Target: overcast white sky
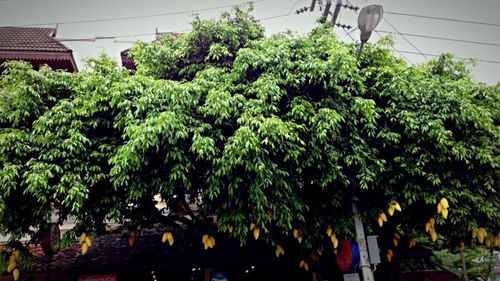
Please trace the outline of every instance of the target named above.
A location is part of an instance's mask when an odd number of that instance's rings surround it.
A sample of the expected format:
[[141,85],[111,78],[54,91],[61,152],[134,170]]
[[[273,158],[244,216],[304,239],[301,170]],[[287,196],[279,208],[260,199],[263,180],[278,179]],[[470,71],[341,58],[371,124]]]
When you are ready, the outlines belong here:
[[[180,1],[168,0],[143,0],[139,1],[125,0],[116,1],[106,0],[0,0],[0,26],[9,26],[52,23],[60,22],[57,38],[93,38],[97,36],[128,36],[140,34],[149,34],[140,36],[97,40],[93,42],[63,42],[72,49],[80,69],[82,57],[95,56],[104,51],[119,60],[119,52],[131,46],[130,40],[154,40],[155,27],[161,32],[186,30],[190,28],[191,15],[190,11],[242,3],[247,0],[234,1],[228,0],[184,0]],[[400,32],[404,33],[482,42],[491,45],[447,41],[408,36],[405,37],[423,53],[436,54],[448,52],[460,57],[473,58],[498,62],[478,62],[473,71],[475,79],[490,84],[500,81],[500,0],[478,0],[474,1],[458,0],[422,0],[418,1],[402,0],[349,0],[353,4],[361,7],[371,4],[382,4],[385,11],[384,18]],[[289,15],[262,21],[268,34],[289,30],[305,33],[311,30],[320,14],[317,6],[315,12],[296,15],[294,10],[310,5],[311,0],[256,0],[254,13],[257,18],[264,18],[285,15],[291,10]],[[491,23],[497,24],[496,26],[454,22],[414,17],[395,15],[389,12],[405,13]],[[357,15],[352,11],[341,8],[340,22],[357,26]],[[395,48],[402,51],[419,52],[401,36],[395,35],[396,44]],[[197,12],[203,18],[216,17],[221,11],[230,9],[226,7]],[[101,20],[105,19],[144,16],[158,15],[140,18],[79,23],[63,23],[71,21]],[[413,63],[420,63],[427,59],[422,55],[404,53],[404,56]],[[386,21],[382,21],[378,28],[380,30],[396,32]],[[338,28],[337,35],[345,41],[351,40],[342,29]],[[185,11],[185,13],[157,16],[166,13]],[[357,41],[360,34],[356,31],[351,34]],[[376,40],[380,37],[374,33],[371,42]]]

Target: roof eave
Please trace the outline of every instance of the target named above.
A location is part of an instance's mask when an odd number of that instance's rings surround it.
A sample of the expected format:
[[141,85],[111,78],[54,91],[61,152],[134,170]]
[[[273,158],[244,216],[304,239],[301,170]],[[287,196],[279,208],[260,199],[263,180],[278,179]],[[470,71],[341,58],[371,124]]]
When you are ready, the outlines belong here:
[[39,51],[8,51],[0,50],[0,60],[25,60],[48,61],[59,61],[63,60],[65,61],[69,61],[73,68],[73,71],[77,73],[78,69],[71,50],[69,50],[66,52],[61,52]]

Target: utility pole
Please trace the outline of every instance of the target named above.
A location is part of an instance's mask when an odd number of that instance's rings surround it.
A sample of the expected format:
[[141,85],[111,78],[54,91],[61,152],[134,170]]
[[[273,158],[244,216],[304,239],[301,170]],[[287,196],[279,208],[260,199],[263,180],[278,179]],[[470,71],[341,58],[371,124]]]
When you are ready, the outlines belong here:
[[357,237],[357,242],[359,247],[360,257],[360,264],[362,275],[364,281],[374,281],[374,277],[371,268],[369,259],[369,255],[365,236],[363,223],[361,219],[357,205],[352,200],[352,209],[354,217],[356,235]]
[[[358,27],[361,32],[360,36],[361,44],[357,57],[359,59],[364,43],[367,42],[370,37],[372,32],[376,27],[382,18],[383,14],[383,7],[380,5],[371,5],[363,8],[358,16]],[[355,202],[352,200],[352,209],[354,216],[355,228],[358,241],[360,256],[360,262],[363,280],[366,281],[374,281],[374,277],[371,269],[367,246],[364,231],[363,223],[360,216],[358,208]],[[352,179],[352,186],[355,187],[355,183]]]
[[339,14],[342,3],[342,0],[337,0],[335,8],[332,19],[332,22],[333,26],[334,28]]
[[326,22],[329,15],[332,15],[331,21],[333,29],[336,26],[340,27],[344,29],[351,29],[351,26],[346,24],[336,23],[339,19],[340,11],[342,7],[350,10],[357,11],[359,8],[356,6],[350,5],[344,5],[342,0],[335,0],[335,7],[332,12],[330,10],[333,4],[333,0],[326,0],[326,3],[323,5],[321,0],[312,0],[312,1],[309,7],[304,7],[295,11],[297,15],[306,11],[313,12],[315,9],[317,3],[319,7],[319,11],[322,11],[320,19],[321,22]]
[[[354,218],[355,228],[360,257],[360,264],[363,281],[374,281],[374,276],[371,268],[369,254],[362,220],[357,206],[355,202],[351,199],[352,210]],[[381,5],[371,5],[362,9],[361,13],[358,16],[358,26],[361,32],[361,46],[356,57],[359,59],[363,46],[368,40],[372,32],[378,24],[382,17],[383,9]],[[336,0],[336,6],[331,21],[333,26],[337,25],[343,28],[350,28],[350,26],[336,23],[342,6],[342,0]],[[330,9],[332,5],[332,0],[327,0],[321,19],[322,20],[326,20],[330,12]],[[297,10],[297,15],[305,10],[314,11],[315,5],[317,0],[312,0],[310,7],[305,7],[301,10]],[[345,7],[352,10],[357,11],[358,7],[347,5]],[[354,191],[356,188],[356,184],[353,178],[351,182]],[[319,5],[320,10],[321,12],[321,5]]]
[[312,0],[311,7],[310,5],[310,10],[311,12],[314,11],[316,3],[316,0]]
[[326,4],[325,9],[323,12],[322,19],[325,20],[327,19],[332,3],[332,1],[331,0],[327,0]]

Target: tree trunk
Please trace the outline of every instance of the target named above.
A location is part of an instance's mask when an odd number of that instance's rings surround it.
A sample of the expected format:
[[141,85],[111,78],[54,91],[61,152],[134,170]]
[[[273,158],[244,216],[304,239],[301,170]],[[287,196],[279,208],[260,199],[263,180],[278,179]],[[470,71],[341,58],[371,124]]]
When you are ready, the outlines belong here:
[[460,248],[461,261],[463,274],[463,279],[464,281],[468,281],[467,272],[466,264],[465,263],[464,253],[464,249],[461,245]]

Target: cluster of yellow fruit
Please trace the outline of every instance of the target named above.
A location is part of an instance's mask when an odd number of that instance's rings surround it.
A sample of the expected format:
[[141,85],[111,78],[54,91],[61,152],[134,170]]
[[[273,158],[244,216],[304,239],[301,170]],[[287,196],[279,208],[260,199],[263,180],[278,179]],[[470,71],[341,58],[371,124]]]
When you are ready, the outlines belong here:
[[294,239],[295,237],[300,244],[302,241],[302,235],[300,231],[301,230],[295,229],[293,229],[292,232]]
[[446,219],[447,219],[448,215],[448,211],[449,205],[447,199],[443,197],[437,205],[437,208],[438,214],[442,214],[443,218]]
[[81,251],[82,255],[85,255],[87,252],[92,243],[92,241],[90,237],[88,236],[86,232],[82,232],[79,239],[79,243],[81,246]]
[[260,228],[256,225],[253,223],[251,223],[249,229],[250,227],[250,232],[251,230],[256,241],[259,237],[260,233]]
[[386,253],[386,259],[389,261],[387,262],[391,262],[394,255],[392,250],[390,249],[388,249]]
[[20,274],[20,272],[18,268],[17,267],[17,260],[19,257],[20,253],[18,250],[14,250],[16,251],[13,251],[9,258],[9,262],[7,268],[7,272],[10,273],[12,272],[13,276],[13,278],[15,281],[19,280]]
[[393,236],[392,241],[395,247],[396,246],[397,248],[398,244],[398,241],[401,239],[399,234],[398,233],[394,233]]
[[275,254],[278,259],[280,255],[284,255],[285,253],[285,252],[282,246],[278,245],[277,246],[275,250]]
[[488,234],[485,228],[481,227],[479,229],[475,229],[472,233],[473,239],[477,239],[480,244],[484,243],[486,247],[490,248],[492,246],[499,248],[500,248],[500,234],[497,234],[494,238],[492,233]]
[[495,237],[494,245],[496,248],[500,248],[500,234],[496,234],[498,235]]
[[382,227],[384,222],[387,222],[387,217],[384,212],[380,211],[382,212],[379,212],[379,217],[378,215],[377,221],[380,227]]
[[330,237],[331,241],[333,245],[334,249],[337,249],[339,241],[338,240],[335,233],[333,231],[331,225],[328,225],[326,232],[327,236]]
[[431,217],[427,223],[426,222],[425,229],[427,233],[429,233],[432,240],[432,241],[436,241],[437,237],[437,232],[436,232],[434,227],[435,223],[435,220],[432,218]]
[[301,260],[299,264],[299,267],[305,269],[303,270],[309,271],[309,267],[308,263],[304,260]]
[[206,234],[204,234],[202,238],[202,242],[204,245],[204,249],[207,250],[209,248],[213,248],[215,245],[215,238],[213,236]]
[[167,231],[163,233],[162,238],[162,243],[165,243],[167,240],[168,242],[171,247],[174,243],[174,237],[172,233]]
[[485,228],[481,227],[478,229],[473,230],[472,235],[473,239],[477,239],[480,244],[483,244],[484,240],[488,237],[488,234]]
[[[398,202],[394,200],[392,200],[389,204],[388,210],[387,210],[389,215],[391,216],[397,211],[401,212],[402,210],[402,209]],[[382,227],[384,222],[387,222],[387,218],[386,214],[382,211],[380,211],[378,217],[377,216],[377,221],[379,226]]]
[[402,211],[401,207],[400,207],[399,203],[394,200],[392,200],[389,205],[388,209],[388,213],[391,217],[393,215],[396,210],[400,212]]

